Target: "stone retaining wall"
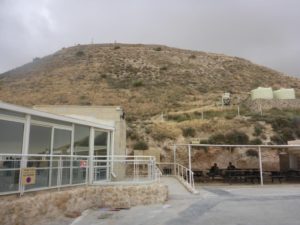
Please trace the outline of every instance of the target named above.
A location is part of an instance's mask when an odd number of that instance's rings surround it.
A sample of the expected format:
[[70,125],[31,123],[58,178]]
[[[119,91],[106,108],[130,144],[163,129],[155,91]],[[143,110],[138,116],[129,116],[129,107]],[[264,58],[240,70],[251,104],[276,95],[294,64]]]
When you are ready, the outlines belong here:
[[25,196],[20,197],[12,196],[4,196],[0,197],[0,225],[28,225],[39,224],[38,221],[45,217],[55,217],[70,214],[79,214],[86,209],[93,207],[103,207],[124,208],[128,208],[133,206],[158,203],[162,203],[167,200],[168,192],[167,186],[156,183],[154,184],[145,185],[115,186],[92,186],[80,187],[59,191],[50,191],[38,193],[26,193]]
[[254,112],[260,112],[260,108],[261,106],[262,110],[268,110],[273,108],[284,109],[300,109],[300,99],[285,99],[287,100],[281,99],[260,99],[250,100],[251,99],[247,100],[246,105]]

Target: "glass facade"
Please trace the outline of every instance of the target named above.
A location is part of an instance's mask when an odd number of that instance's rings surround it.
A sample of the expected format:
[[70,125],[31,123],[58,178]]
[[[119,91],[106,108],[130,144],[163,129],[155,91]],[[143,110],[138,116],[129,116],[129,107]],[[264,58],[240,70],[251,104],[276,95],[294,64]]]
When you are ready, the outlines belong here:
[[[90,135],[91,127],[87,126],[74,124],[67,122],[62,122],[40,117],[32,116],[31,119],[24,114],[0,109],[0,154],[20,154],[25,153],[28,148],[28,155],[20,155],[16,156],[12,155],[0,155],[0,193],[7,192],[19,191],[20,173],[20,167],[35,168],[36,176],[35,184],[24,185],[25,190],[53,187],[60,185],[82,184],[88,182],[89,167],[87,167],[89,159],[90,147]],[[108,152],[108,132],[95,130],[94,137],[94,155],[105,160]],[[106,179],[108,170],[107,168],[108,164],[102,162],[97,165],[93,164],[96,168],[89,172],[95,173],[94,177],[98,180]],[[29,127],[25,126],[27,121],[30,122]]]

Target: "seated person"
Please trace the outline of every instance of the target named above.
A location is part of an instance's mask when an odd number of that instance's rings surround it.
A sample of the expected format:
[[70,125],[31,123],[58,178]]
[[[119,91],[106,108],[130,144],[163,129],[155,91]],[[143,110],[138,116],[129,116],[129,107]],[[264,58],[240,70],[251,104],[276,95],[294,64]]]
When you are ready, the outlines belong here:
[[209,175],[209,176],[213,177],[220,174],[220,171],[218,165],[217,167],[217,163],[213,163],[215,164],[210,168]]
[[236,167],[230,162],[229,162],[226,173],[225,174],[226,177],[230,177],[238,174],[237,173],[237,172],[233,170],[236,170]]
[[235,170],[236,168],[230,161],[227,168],[227,170]]

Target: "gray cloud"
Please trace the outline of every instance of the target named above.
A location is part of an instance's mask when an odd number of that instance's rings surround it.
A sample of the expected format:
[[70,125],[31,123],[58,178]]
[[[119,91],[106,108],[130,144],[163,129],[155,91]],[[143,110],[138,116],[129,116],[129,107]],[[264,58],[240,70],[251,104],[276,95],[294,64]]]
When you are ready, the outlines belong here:
[[51,53],[63,47],[71,46],[78,43],[90,43],[92,39],[96,43],[118,42],[135,43],[148,43],[163,44],[176,47],[220,53],[246,58],[256,63],[270,67],[291,75],[300,76],[300,65],[297,61],[300,57],[300,0],[254,0],[248,1],[244,0],[159,0],[63,0],[13,0],[0,0],[0,73],[30,61],[35,57],[40,57]]

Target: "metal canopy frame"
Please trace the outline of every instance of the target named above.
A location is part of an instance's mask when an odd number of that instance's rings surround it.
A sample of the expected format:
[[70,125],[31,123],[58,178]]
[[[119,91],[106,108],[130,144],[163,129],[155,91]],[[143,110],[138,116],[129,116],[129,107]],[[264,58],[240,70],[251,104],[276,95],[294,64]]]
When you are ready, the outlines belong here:
[[[240,148],[254,148],[258,149],[259,160],[260,180],[260,185],[262,186],[264,185],[263,178],[262,158],[261,153],[263,148],[278,148],[276,149],[284,148],[288,149],[293,148],[297,148],[293,150],[297,150],[298,147],[299,152],[300,150],[300,145],[236,145],[216,144],[174,144],[173,147],[174,159],[174,163],[176,163],[176,153],[177,147],[188,147],[188,154],[189,170],[192,171],[191,164],[191,155],[192,147],[220,147],[224,148],[227,147],[231,148],[229,147],[235,148],[233,147]],[[189,178],[191,181],[192,177],[192,173],[189,173]]]

